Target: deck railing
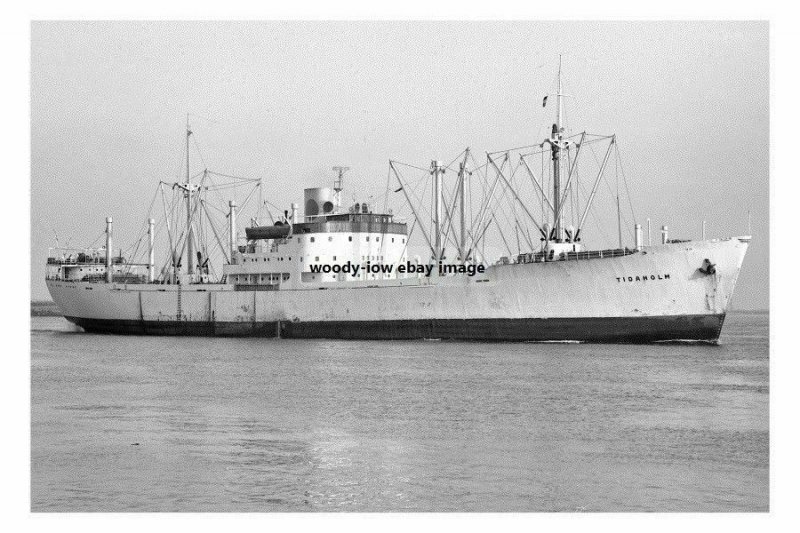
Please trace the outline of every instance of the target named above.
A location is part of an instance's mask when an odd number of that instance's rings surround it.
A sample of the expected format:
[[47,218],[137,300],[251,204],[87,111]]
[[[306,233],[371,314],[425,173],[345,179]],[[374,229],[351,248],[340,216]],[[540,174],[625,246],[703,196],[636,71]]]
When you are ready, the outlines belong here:
[[517,263],[535,263],[561,261],[584,260],[620,257],[637,253],[637,249],[622,248],[617,249],[594,250],[575,252],[562,252],[561,254],[552,256],[547,252],[541,252],[521,254],[517,256]]

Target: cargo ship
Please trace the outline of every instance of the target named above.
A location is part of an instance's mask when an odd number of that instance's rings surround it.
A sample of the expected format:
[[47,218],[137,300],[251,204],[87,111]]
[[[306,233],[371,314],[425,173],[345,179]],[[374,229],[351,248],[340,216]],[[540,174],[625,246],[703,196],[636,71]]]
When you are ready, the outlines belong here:
[[[302,208],[295,202],[281,209],[260,198],[256,205],[268,208],[269,223],[256,216],[242,229],[239,222],[245,205],[264,192],[260,182],[204,170],[192,176],[190,169],[191,126],[186,127],[186,176],[175,182],[159,182],[163,211],[158,222],[149,216],[132,255],[114,254],[112,217],[106,218],[105,247],[76,250],[53,248],[47,261],[46,285],[64,317],[87,332],[144,335],[251,336],[292,338],[377,339],[445,339],[479,341],[561,341],[635,343],[669,341],[718,341],[751,236],[692,240],[670,240],[667,226],[662,226],[658,242],[653,243],[648,219],[646,241],[641,224],[634,224],[633,246],[624,247],[617,194],[618,247],[590,248],[583,242],[587,220],[617,142],[615,135],[569,134],[563,124],[563,95],[560,63],[555,95],[556,119],[546,138],[527,147],[488,153],[480,165],[469,148],[448,164],[435,160],[423,168],[390,160],[389,171],[397,183],[386,189],[412,211],[408,221],[371,202],[343,202],[344,167],[337,167],[333,186],[304,189]],[[501,237],[509,253],[495,260],[488,259],[484,246],[490,229]],[[222,206],[212,206],[212,191],[218,200],[232,185],[254,188],[242,204],[223,198]],[[587,167],[580,157],[597,147],[602,151],[582,189],[577,183]],[[417,194],[403,168],[424,172],[420,182],[430,194]],[[408,249],[414,230],[426,253],[413,255]],[[165,240],[165,253],[157,253],[156,235]],[[500,218],[513,220],[503,233]],[[542,160],[539,173],[533,161]]]

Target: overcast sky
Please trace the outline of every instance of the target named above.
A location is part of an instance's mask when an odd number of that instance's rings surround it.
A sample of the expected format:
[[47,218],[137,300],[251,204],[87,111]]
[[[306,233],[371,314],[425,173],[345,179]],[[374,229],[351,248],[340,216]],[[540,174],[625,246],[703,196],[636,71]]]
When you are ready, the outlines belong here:
[[332,165],[348,164],[348,193],[383,194],[390,157],[424,166],[433,158],[451,159],[467,146],[479,153],[541,142],[553,119],[553,107],[542,108],[542,96],[553,89],[558,53],[564,53],[568,119],[573,130],[617,134],[637,222],[670,225],[671,238],[700,238],[702,220],[707,220],[709,238],[746,234],[748,210],[752,212],[753,243],[744,264],[734,302],[737,309],[768,307],[769,56],[767,23],[631,23],[346,23],[48,23],[33,23],[31,88],[32,298],[47,299],[43,264],[57,233],[62,245],[87,246],[102,232],[105,216],[114,215],[116,240],[123,247],[136,239],[159,179],[173,179],[180,169],[186,112],[215,120],[192,120],[205,165],[221,172],[264,179],[265,196],[278,205],[302,200],[302,188],[329,185]]

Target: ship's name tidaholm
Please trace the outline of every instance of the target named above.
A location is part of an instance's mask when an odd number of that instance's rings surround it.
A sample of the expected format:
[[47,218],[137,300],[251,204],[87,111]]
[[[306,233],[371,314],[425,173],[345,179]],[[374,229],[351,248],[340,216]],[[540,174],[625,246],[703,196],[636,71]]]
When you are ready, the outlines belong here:
[[628,282],[636,282],[652,280],[652,281],[663,280],[669,280],[671,275],[667,273],[665,274],[652,274],[640,276],[628,276],[616,277],[617,283]]

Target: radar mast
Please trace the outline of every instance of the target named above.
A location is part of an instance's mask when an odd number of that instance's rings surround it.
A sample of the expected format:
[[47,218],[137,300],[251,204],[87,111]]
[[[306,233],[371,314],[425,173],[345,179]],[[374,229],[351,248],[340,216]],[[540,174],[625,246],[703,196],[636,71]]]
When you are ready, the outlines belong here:
[[337,211],[341,208],[341,192],[343,189],[343,175],[351,168],[346,166],[335,166],[331,169],[337,173],[337,177],[334,183],[334,192],[335,206]]

